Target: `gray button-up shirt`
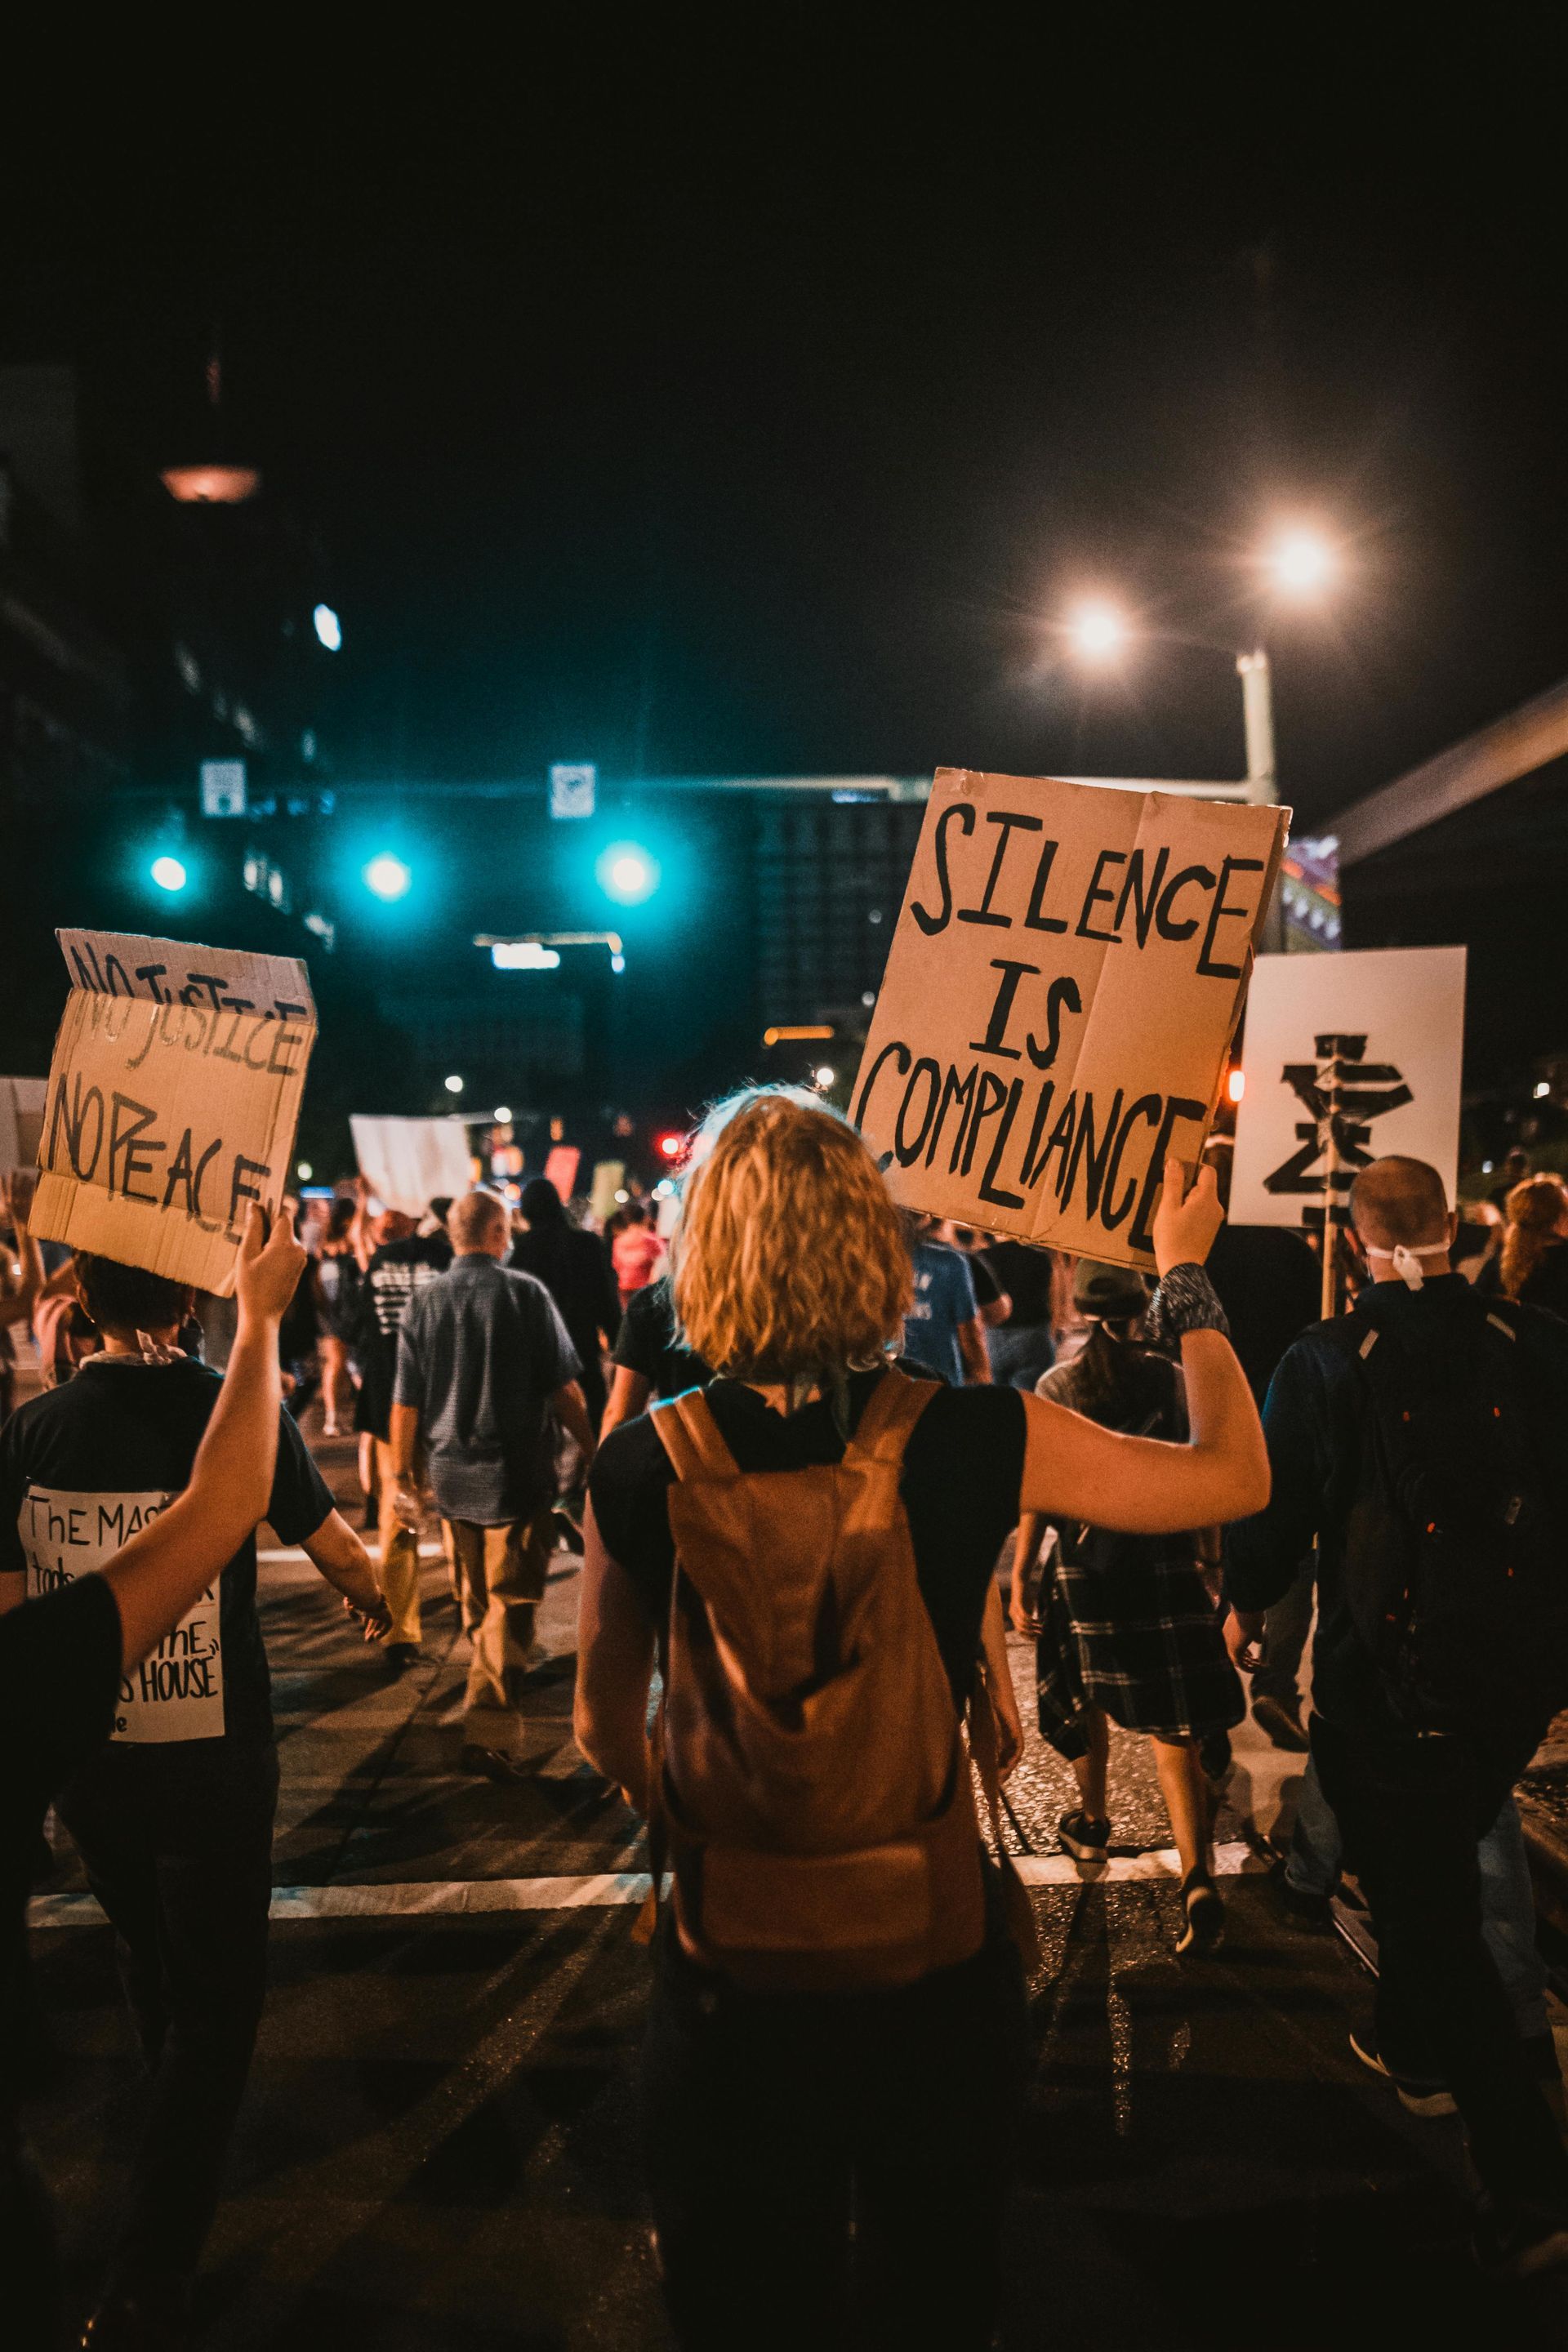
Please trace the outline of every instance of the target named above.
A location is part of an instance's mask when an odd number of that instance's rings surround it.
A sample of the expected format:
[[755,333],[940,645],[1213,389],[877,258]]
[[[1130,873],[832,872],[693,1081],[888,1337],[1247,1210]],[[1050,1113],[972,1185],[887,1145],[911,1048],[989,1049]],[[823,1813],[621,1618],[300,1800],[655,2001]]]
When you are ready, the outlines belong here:
[[437,1508],[444,1517],[495,1526],[533,1517],[552,1492],[552,1465],[545,1408],[551,1394],[580,1373],[581,1364],[549,1292],[535,1279],[479,1254],[458,1256],[448,1271],[412,1297],[400,1329],[394,1401],[418,1410]]

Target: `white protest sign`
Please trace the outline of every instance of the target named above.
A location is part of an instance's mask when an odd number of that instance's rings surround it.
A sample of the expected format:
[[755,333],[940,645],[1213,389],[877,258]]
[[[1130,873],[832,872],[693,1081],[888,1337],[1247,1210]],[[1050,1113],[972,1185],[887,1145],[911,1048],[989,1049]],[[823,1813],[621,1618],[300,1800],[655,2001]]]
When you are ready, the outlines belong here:
[[299,961],[125,934],[62,930],[58,935],[73,981],[54,1050],[39,1158],[41,1174],[31,1221],[34,1233],[226,1296],[233,1290],[236,1255],[248,1201],[275,1211],[284,1192],[307,1066],[318,1029],[305,967]]
[[37,1165],[47,1087],[47,1079],[0,1077],[0,1176]]
[[[225,1728],[219,1599],[215,1583],[146,1658],[124,1673],[116,1706],[112,1739],[136,1744],[222,1738]],[[26,1564],[26,1597],[37,1598],[68,1586],[82,1575],[100,1571],[121,1547],[168,1507],[174,1496],[165,1492],[93,1492],[56,1490],[29,1483],[24,1494],[17,1525]]]
[[1330,1139],[1331,1087],[1335,1091],[1333,1195],[1342,1212],[1356,1171],[1382,1155],[1399,1154],[1425,1160],[1438,1170],[1453,1200],[1458,1170],[1466,968],[1464,947],[1353,951],[1321,957],[1268,956],[1258,960],[1248,996],[1230,1208],[1237,1223],[1321,1226]]
[[852,1101],[854,1118],[904,1205],[1104,1260],[1147,1267],[1152,1256],[1148,1222],[1165,1159],[1197,1160],[1205,1138],[1288,824],[1288,810],[949,770],[938,771]]
[[434,1118],[401,1118],[355,1114],[350,1122],[359,1170],[384,1205],[416,1217],[423,1215],[431,1198],[459,1198],[470,1189],[473,1173],[466,1130],[461,1121]]

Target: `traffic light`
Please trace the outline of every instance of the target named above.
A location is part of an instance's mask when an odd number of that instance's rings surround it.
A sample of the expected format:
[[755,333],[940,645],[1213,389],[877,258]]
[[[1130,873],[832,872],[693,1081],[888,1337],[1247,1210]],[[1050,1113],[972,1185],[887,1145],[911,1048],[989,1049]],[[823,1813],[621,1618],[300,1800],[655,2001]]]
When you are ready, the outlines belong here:
[[602,890],[616,903],[630,906],[644,904],[659,887],[660,866],[651,854],[638,844],[625,841],[611,844],[599,855],[594,869]]
[[153,858],[149,868],[150,877],[156,887],[167,893],[177,894],[184,890],[189,881],[188,868],[180,858],[171,854],[163,853]]

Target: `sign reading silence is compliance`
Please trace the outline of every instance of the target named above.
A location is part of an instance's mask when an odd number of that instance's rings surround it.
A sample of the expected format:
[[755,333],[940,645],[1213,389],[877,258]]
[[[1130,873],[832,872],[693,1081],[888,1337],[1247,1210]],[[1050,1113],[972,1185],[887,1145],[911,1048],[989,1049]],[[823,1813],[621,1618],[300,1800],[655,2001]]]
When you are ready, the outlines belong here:
[[133,935],[64,930],[58,933],[72,983],[54,1049],[39,1150],[41,1173],[32,1215],[35,1234],[141,1266],[223,1296],[233,1291],[236,1256],[247,1202],[276,1211],[284,1193],[307,1066],[318,1029],[305,967],[297,960],[228,951]]
[[942,769],[937,773],[856,1088],[852,1114],[904,1205],[1102,1260],[1148,1267],[1152,1255],[1149,1222],[1165,1159],[1196,1160],[1206,1135],[1288,827],[1289,810]]

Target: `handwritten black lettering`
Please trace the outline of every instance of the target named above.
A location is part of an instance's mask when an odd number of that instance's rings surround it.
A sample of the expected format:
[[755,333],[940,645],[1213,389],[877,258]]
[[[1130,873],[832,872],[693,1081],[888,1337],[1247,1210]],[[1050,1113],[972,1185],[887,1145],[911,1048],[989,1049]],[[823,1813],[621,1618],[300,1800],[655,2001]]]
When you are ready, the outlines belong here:
[[1187,885],[1196,883],[1205,890],[1214,888],[1215,877],[1211,870],[1202,866],[1192,866],[1178,872],[1165,887],[1160,898],[1156,911],[1156,927],[1163,937],[1178,941],[1189,939],[1197,929],[1197,918],[1175,919],[1173,912],[1177,895]]
[[1218,925],[1222,919],[1247,917],[1250,910],[1245,904],[1227,903],[1225,896],[1226,885],[1233,874],[1263,870],[1263,861],[1256,858],[1242,858],[1226,855],[1224,861],[1196,969],[1200,975],[1236,980],[1242,976],[1242,964],[1215,962],[1210,960]]
[[1169,845],[1160,847],[1146,893],[1144,887],[1144,850],[1138,846],[1131,852],[1113,919],[1118,932],[1122,929],[1131,899],[1134,911],[1134,929],[1139,949],[1146,947],[1170,855]]
[[970,1042],[970,1050],[987,1053],[1015,1060],[1022,1058],[1021,1049],[1010,1047],[1005,1044],[1005,1031],[1021,978],[1026,975],[1038,975],[1040,968],[1025,962],[993,959],[990,968],[1002,973],[984,1040]]
[[1047,1041],[1043,1049],[1031,1031],[1026,1037],[1026,1045],[1031,1064],[1037,1069],[1052,1067],[1059,1049],[1063,1007],[1076,1015],[1082,1011],[1081,996],[1076,981],[1069,975],[1060,975],[1049,984],[1047,1004]]
[[928,936],[937,935],[948,926],[952,915],[952,893],[948,864],[947,831],[956,819],[964,836],[973,834],[975,816],[973,803],[966,800],[952,803],[938,818],[933,845],[938,882],[942,896],[940,911],[934,914],[911,900],[910,911],[919,928]]
[[993,902],[1001,877],[1007,844],[1014,830],[1040,832],[1044,822],[1039,818],[1014,813],[994,811],[988,813],[987,823],[998,828],[998,838],[981,905],[977,908],[958,909],[957,920],[968,923],[1005,928],[1012,928],[1012,917],[994,910]]
[[1059,845],[1055,839],[1043,843],[1023,928],[1054,933],[1065,933],[1068,929],[1067,919],[1046,916],[1043,911],[1044,899]]
[[1076,929],[1077,936],[1115,943],[1120,942],[1117,931],[1104,931],[1095,929],[1089,922],[1090,912],[1099,902],[1112,903],[1115,898],[1114,890],[1101,886],[1101,877],[1108,865],[1125,863],[1125,854],[1108,849],[1099,852]]
[[1024,1195],[1000,1187],[996,1181],[1002,1160],[1023,1094],[1025,1080],[1016,1076],[1009,1087],[1005,1109],[993,1142],[991,1152],[978,1187],[979,1197],[990,1203],[1010,1209],[1020,1209],[1025,1205]]

